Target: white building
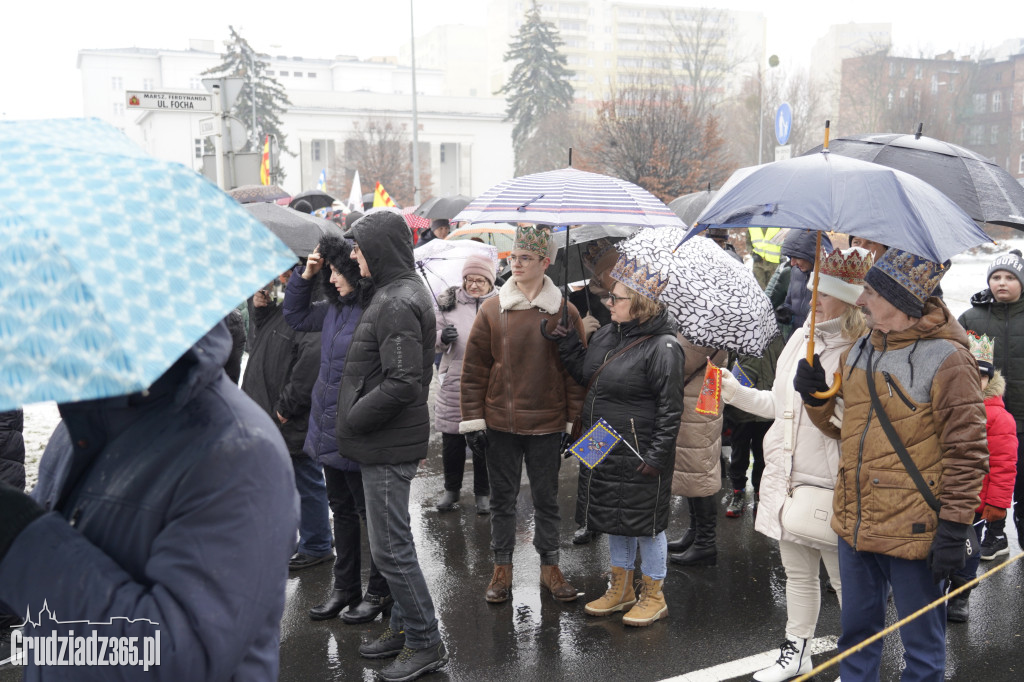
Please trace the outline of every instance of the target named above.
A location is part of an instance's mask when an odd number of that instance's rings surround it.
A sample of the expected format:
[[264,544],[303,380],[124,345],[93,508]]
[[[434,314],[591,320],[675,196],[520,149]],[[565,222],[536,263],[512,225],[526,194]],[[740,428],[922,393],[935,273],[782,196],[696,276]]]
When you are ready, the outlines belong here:
[[[294,156],[282,154],[280,163],[287,175],[285,188],[295,192],[314,187],[322,170],[338,163],[337,155],[356,124],[365,125],[371,119],[388,119],[412,130],[412,76],[410,68],[398,65],[392,60],[366,62],[342,55],[330,60],[290,56],[264,56],[267,71],[284,87],[293,106],[282,116],[282,131]],[[219,64],[222,56],[214,51],[213,41],[192,41],[189,50],[139,49],[80,50],[77,63],[82,75],[84,113],[113,123],[155,156],[201,170],[202,140],[199,135],[199,120],[210,114],[151,111],[126,111],[125,90],[164,90],[205,92],[202,71]],[[422,196],[454,193],[477,194],[512,175],[511,123],[504,122],[504,101],[487,93],[470,96],[468,91],[452,97],[446,90],[443,71],[418,68],[416,73],[420,153],[430,160],[432,187],[423,189]]]

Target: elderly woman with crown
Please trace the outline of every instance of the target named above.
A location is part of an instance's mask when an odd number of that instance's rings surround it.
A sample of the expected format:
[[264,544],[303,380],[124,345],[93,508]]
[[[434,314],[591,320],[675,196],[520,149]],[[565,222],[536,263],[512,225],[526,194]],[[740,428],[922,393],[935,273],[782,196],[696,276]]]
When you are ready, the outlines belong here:
[[[585,348],[576,333],[560,328],[559,350],[565,367],[578,382],[588,386],[582,416],[587,427],[604,418],[626,442],[618,442],[594,468],[581,467],[578,488],[576,521],[594,531],[607,533],[611,558],[611,583],[603,597],[586,604],[585,612],[596,617],[628,610],[622,619],[625,625],[646,626],[668,615],[662,588],[667,571],[667,542],[665,532],[668,522],[671,480],[683,402],[682,386],[683,352],[675,336],[675,322],[659,299],[667,283],[667,276],[637,259],[621,256],[609,274],[614,286],[603,298],[612,321],[596,331]],[[639,549],[643,583],[637,596],[633,579]]]
[[[754,529],[778,541],[786,578],[787,621],[786,636],[775,664],[753,675],[758,682],[782,682],[812,670],[810,642],[814,635],[820,604],[819,564],[823,561],[837,594],[841,595],[837,540],[825,521],[821,529],[828,539],[810,539],[792,524],[790,513],[805,514],[795,507],[784,510],[784,504],[800,487],[811,486],[824,496],[824,507],[829,510],[840,458],[840,442],[823,434],[811,421],[792,383],[799,359],[806,356],[810,333],[809,320],[793,335],[780,355],[772,390],[760,390],[742,385],[734,375],[723,372],[722,397],[725,402],[751,414],[776,419],[763,440],[765,467],[760,486],[760,505]],[[863,290],[864,275],[872,264],[872,257],[866,249],[852,248],[845,251],[834,250],[822,260],[815,311],[814,342],[826,373],[837,370],[841,354],[866,332],[866,324],[860,308],[854,305]]]

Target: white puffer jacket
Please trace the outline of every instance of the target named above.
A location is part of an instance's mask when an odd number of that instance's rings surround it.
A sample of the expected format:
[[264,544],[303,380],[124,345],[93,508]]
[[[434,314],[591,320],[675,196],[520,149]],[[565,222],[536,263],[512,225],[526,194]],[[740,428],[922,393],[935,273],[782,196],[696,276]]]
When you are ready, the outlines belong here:
[[[802,399],[793,387],[797,364],[806,354],[809,326],[806,322],[791,338],[780,355],[774,383],[770,391],[743,387],[730,375],[724,376],[722,395],[725,402],[747,412],[775,420],[764,439],[765,468],[760,485],[760,501],[755,526],[757,531],[776,540],[783,539],[825,550],[836,551],[836,546],[804,540],[786,532],[781,528],[780,516],[789,488],[790,469],[794,485],[806,484],[834,489],[840,454],[839,441],[825,436],[812,422],[804,409]],[[840,356],[853,342],[842,337],[840,333],[841,320],[837,319],[815,325],[815,350],[830,382],[839,364]],[[839,402],[836,414],[842,415],[842,406]]]

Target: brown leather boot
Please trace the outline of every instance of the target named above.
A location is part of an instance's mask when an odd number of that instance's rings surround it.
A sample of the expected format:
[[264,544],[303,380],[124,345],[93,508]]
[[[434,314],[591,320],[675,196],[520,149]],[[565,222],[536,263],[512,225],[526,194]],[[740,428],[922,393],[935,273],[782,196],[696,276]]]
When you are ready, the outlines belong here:
[[574,601],[578,597],[576,589],[567,581],[557,565],[542,565],[541,569],[540,584],[549,590],[555,599],[561,601]]
[[633,608],[623,616],[622,624],[633,626],[648,626],[659,619],[667,617],[668,611],[662,589],[664,580],[655,580],[644,574],[642,581],[641,594],[639,600]]
[[610,585],[606,593],[598,599],[585,605],[585,612],[590,615],[599,616],[627,609],[635,604],[636,600],[635,591],[633,587],[633,577],[634,571],[613,566],[611,570],[611,578]]
[[512,564],[494,565],[494,572],[485,594],[486,602],[499,603],[507,601],[510,594],[512,582]]

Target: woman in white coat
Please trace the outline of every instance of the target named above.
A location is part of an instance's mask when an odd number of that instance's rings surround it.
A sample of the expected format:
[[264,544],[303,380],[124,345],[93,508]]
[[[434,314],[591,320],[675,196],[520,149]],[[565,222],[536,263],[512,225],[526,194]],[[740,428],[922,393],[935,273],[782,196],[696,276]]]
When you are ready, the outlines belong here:
[[[803,328],[792,336],[780,356],[772,389],[763,391],[744,386],[733,374],[723,373],[722,396],[724,401],[746,412],[775,420],[764,439],[765,467],[760,488],[760,504],[755,524],[757,531],[778,541],[783,565],[786,572],[787,618],[786,635],[777,662],[753,675],[758,682],[780,682],[808,672],[813,668],[809,644],[814,635],[820,604],[819,564],[823,561],[841,602],[841,587],[836,540],[833,533],[831,542],[810,540],[787,531],[781,520],[784,502],[794,487],[807,485],[834,490],[840,454],[839,442],[826,436],[811,422],[793,385],[797,362],[807,356],[809,317]],[[855,303],[863,289],[863,277],[873,261],[868,251],[855,248],[844,251],[834,251],[822,260],[816,309],[815,348],[827,376],[838,370],[840,355],[867,331],[863,315]]]

